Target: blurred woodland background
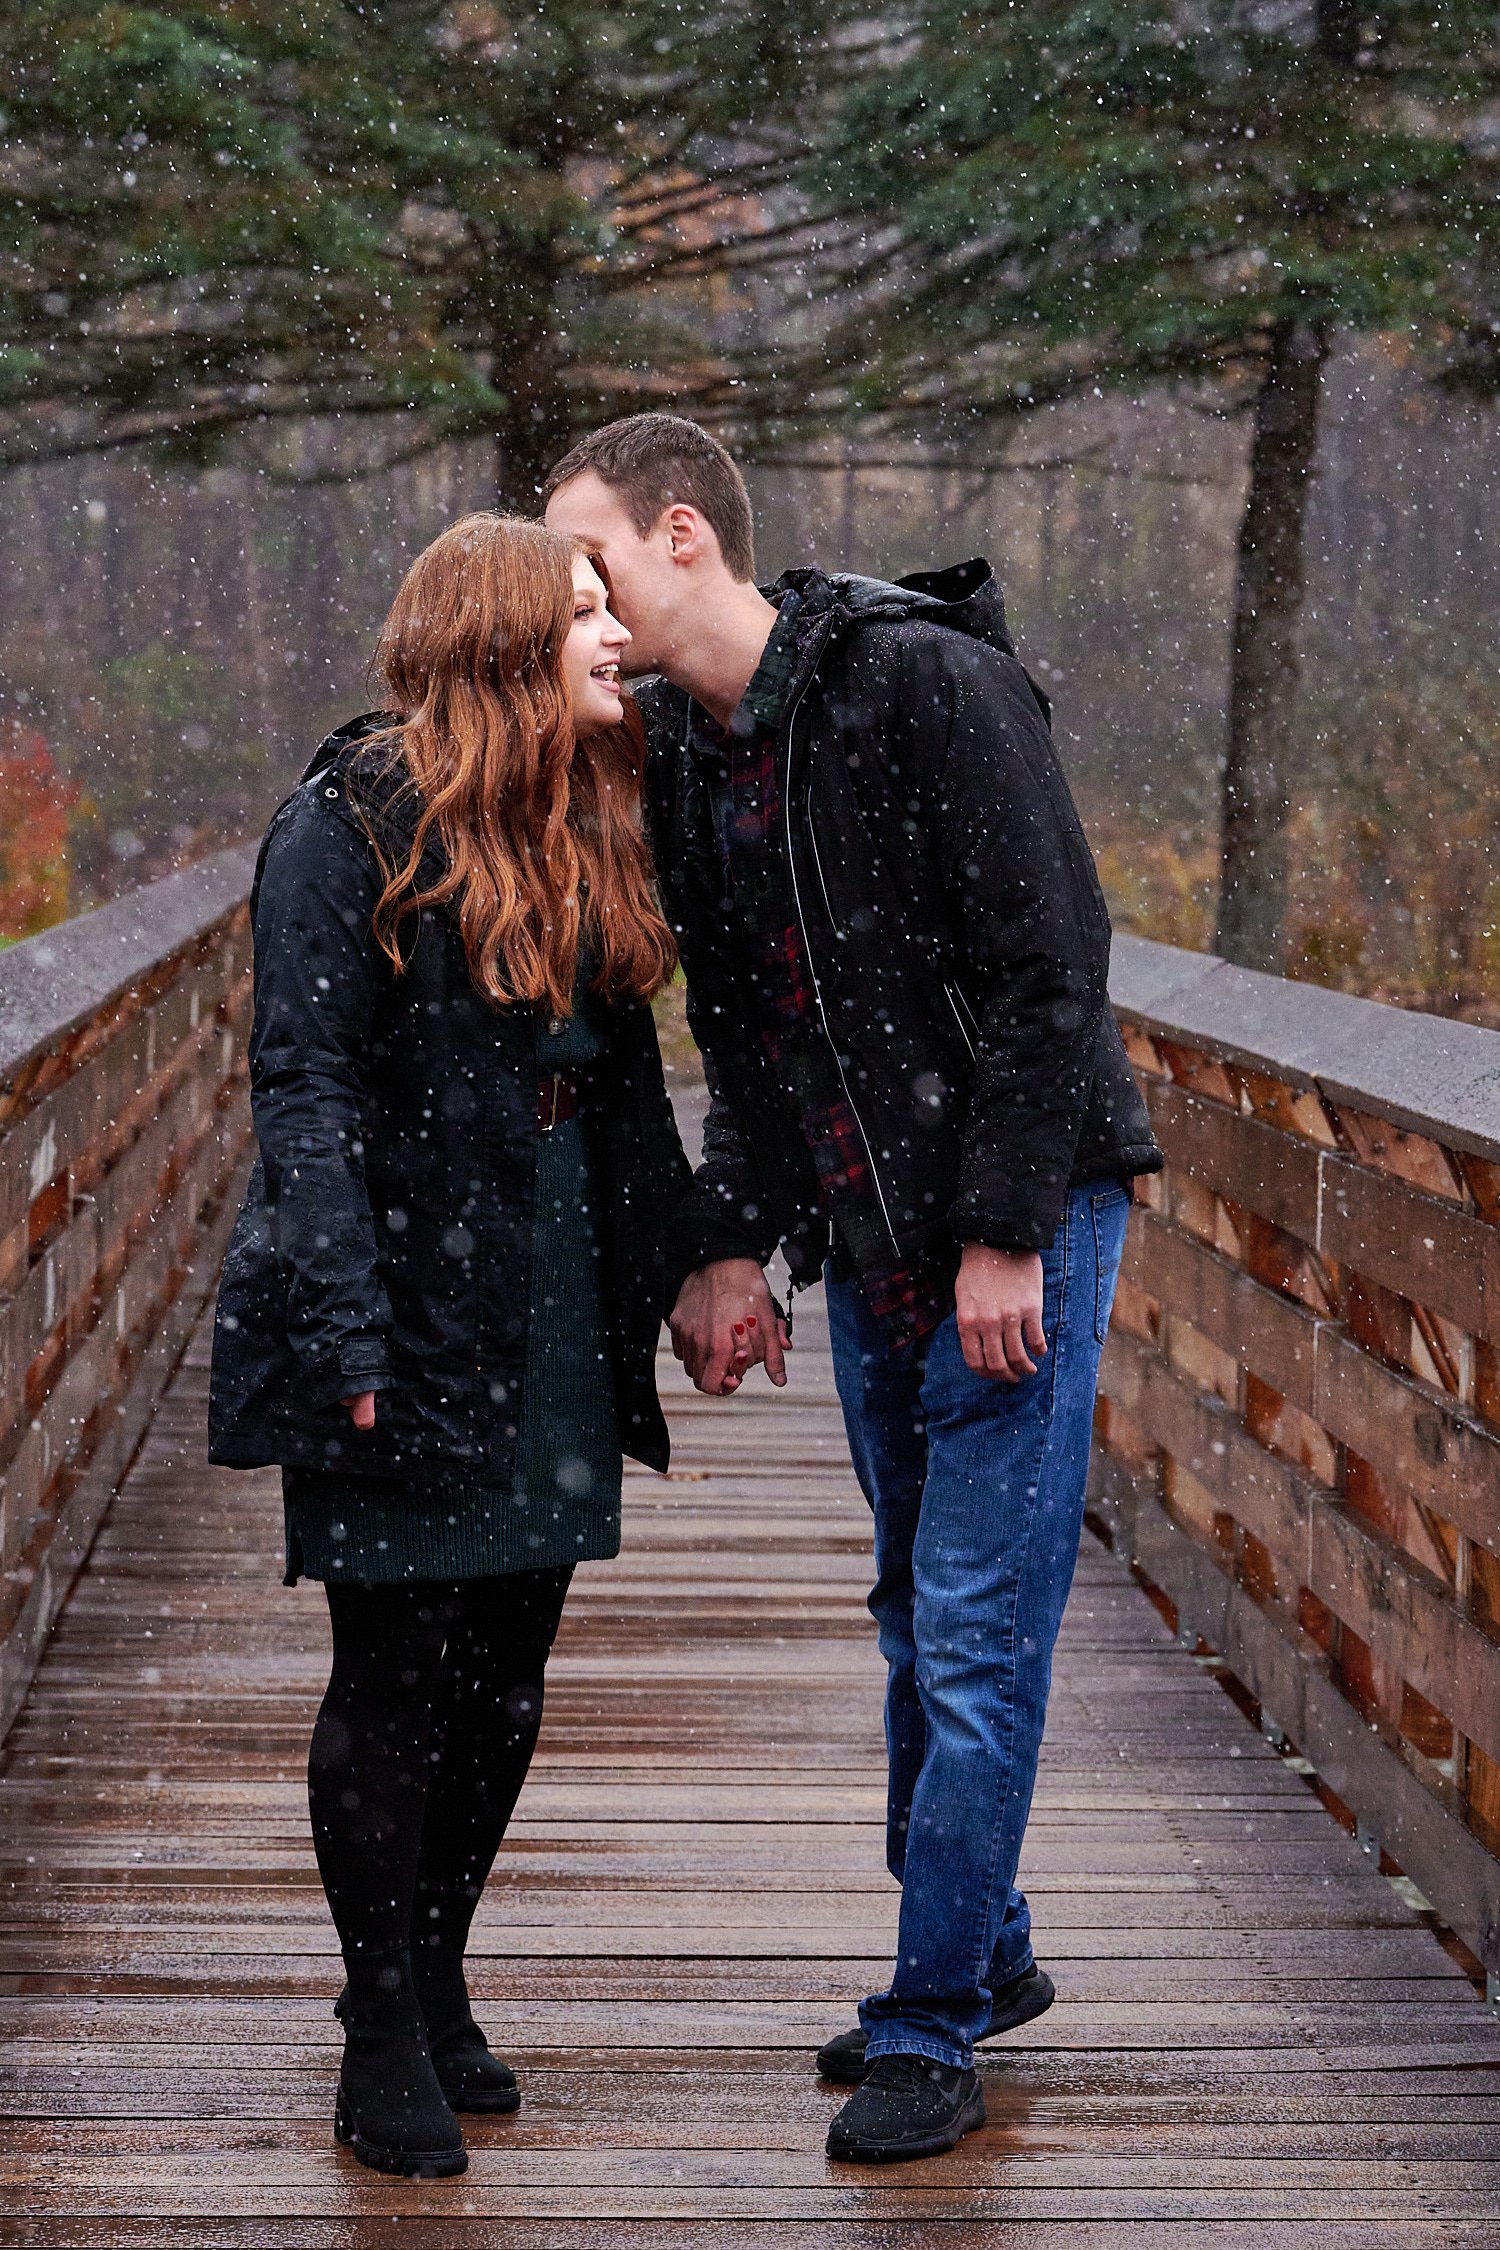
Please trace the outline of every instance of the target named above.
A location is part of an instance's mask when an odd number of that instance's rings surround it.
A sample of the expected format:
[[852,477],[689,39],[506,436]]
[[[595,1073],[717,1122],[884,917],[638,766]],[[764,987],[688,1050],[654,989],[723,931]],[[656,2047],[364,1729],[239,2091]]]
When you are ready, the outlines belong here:
[[770,5],[460,4],[79,6],[0,5],[0,938],[14,938],[261,827],[328,725],[362,706],[373,635],[406,559],[464,507],[533,505],[539,475],[580,428],[647,404],[699,414],[749,463],[764,576],[803,560],[892,574],[984,552],[996,563],[1027,662],[1054,698],[1057,735],[1122,926],[1346,988],[1500,1023],[1500,706],[1493,561],[1500,472],[1500,20],[1493,6],[1364,7],[1355,0],[1121,0],[859,10],[828,0],[809,25]]

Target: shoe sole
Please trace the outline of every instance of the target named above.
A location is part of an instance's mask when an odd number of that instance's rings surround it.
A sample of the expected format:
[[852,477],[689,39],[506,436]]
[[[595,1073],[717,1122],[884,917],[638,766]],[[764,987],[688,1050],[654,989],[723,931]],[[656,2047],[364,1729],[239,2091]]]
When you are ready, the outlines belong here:
[[850,2143],[830,2129],[825,2152],[830,2161],[873,2164],[902,2162],[946,2153],[956,2146],[968,2133],[987,2122],[983,2088],[977,2087],[974,2095],[948,2127],[941,2131],[893,2142]]
[[415,2152],[395,2149],[367,2139],[352,2124],[341,2100],[335,2111],[334,2134],[335,2142],[348,2148],[361,2165],[384,2174],[425,2180],[455,2176],[467,2170],[468,2154],[465,2149]]
[[[1009,2013],[1001,2021],[993,2020],[975,2044],[983,2044],[1036,2019],[1050,2008],[1055,1998],[1055,1989],[1049,1977],[1044,1997],[1032,1999]],[[855,2086],[863,2083],[868,2067],[864,2058],[835,2058],[825,2064],[820,2053],[817,2065],[818,2075],[828,2083]]]
[[462,2093],[445,2087],[443,2091],[449,2108],[457,2114],[494,2115],[508,2115],[516,2113],[521,2107],[522,2098],[519,2090],[498,2090],[492,2093]]

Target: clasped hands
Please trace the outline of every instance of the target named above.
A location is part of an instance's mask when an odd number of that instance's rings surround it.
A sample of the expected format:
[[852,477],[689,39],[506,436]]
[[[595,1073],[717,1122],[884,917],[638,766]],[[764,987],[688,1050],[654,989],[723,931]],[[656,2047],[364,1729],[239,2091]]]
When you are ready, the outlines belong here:
[[731,1395],[752,1365],[762,1364],[771,1383],[780,1388],[786,1383],[785,1353],[792,1348],[788,1322],[775,1303],[762,1268],[753,1258],[721,1260],[698,1269],[683,1283],[668,1323],[674,1353],[699,1391],[710,1396]]
[[[669,1322],[673,1351],[700,1392],[714,1397],[734,1394],[752,1365],[762,1364],[773,1386],[786,1383],[785,1353],[792,1347],[785,1317],[778,1311],[761,1268],[753,1259],[729,1259],[700,1268],[684,1282]],[[1034,1373],[1048,1347],[1042,1324],[1043,1280],[1040,1255],[965,1244],[955,1287],[957,1327],[965,1361],[973,1372],[1012,1384]]]

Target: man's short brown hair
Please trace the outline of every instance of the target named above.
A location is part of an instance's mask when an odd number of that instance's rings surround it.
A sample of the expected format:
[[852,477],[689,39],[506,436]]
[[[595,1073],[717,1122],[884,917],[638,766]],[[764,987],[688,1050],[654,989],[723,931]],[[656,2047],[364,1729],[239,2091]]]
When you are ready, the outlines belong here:
[[679,416],[652,411],[613,421],[580,440],[552,469],[544,485],[543,504],[561,487],[590,469],[619,494],[639,534],[647,536],[670,505],[683,504],[695,508],[716,534],[726,567],[738,581],[754,580],[753,519],[742,475],[726,449],[695,421]]

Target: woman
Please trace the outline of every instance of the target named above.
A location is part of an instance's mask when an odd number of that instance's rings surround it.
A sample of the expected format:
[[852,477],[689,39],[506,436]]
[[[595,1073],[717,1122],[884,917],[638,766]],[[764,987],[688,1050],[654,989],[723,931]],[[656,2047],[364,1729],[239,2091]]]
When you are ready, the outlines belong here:
[[455,2110],[513,2111],[519,2090],[474,2023],[461,1965],[472,1916],[523,1780],[540,1723],[543,1673],[574,1563],[618,1552],[621,1451],[664,1469],[668,1442],[654,1383],[666,1219],[688,1176],[662,1080],[649,999],[674,966],[637,821],[641,724],[618,681],[628,639],[587,556],[537,524],[475,514],[440,536],[409,570],[383,631],[376,665],[391,707],[330,737],[266,834],[252,895],[256,980],[250,1087],[260,1153],[226,1263],[215,1332],[210,1457],[228,1465],[282,1464],[288,1584],[305,1574],[325,1583],[333,1635],[333,1670],[313,1735],[308,1786],[318,1859],[347,1969],[336,2135],[373,2168],[424,2177],[460,2172],[467,2163]]

